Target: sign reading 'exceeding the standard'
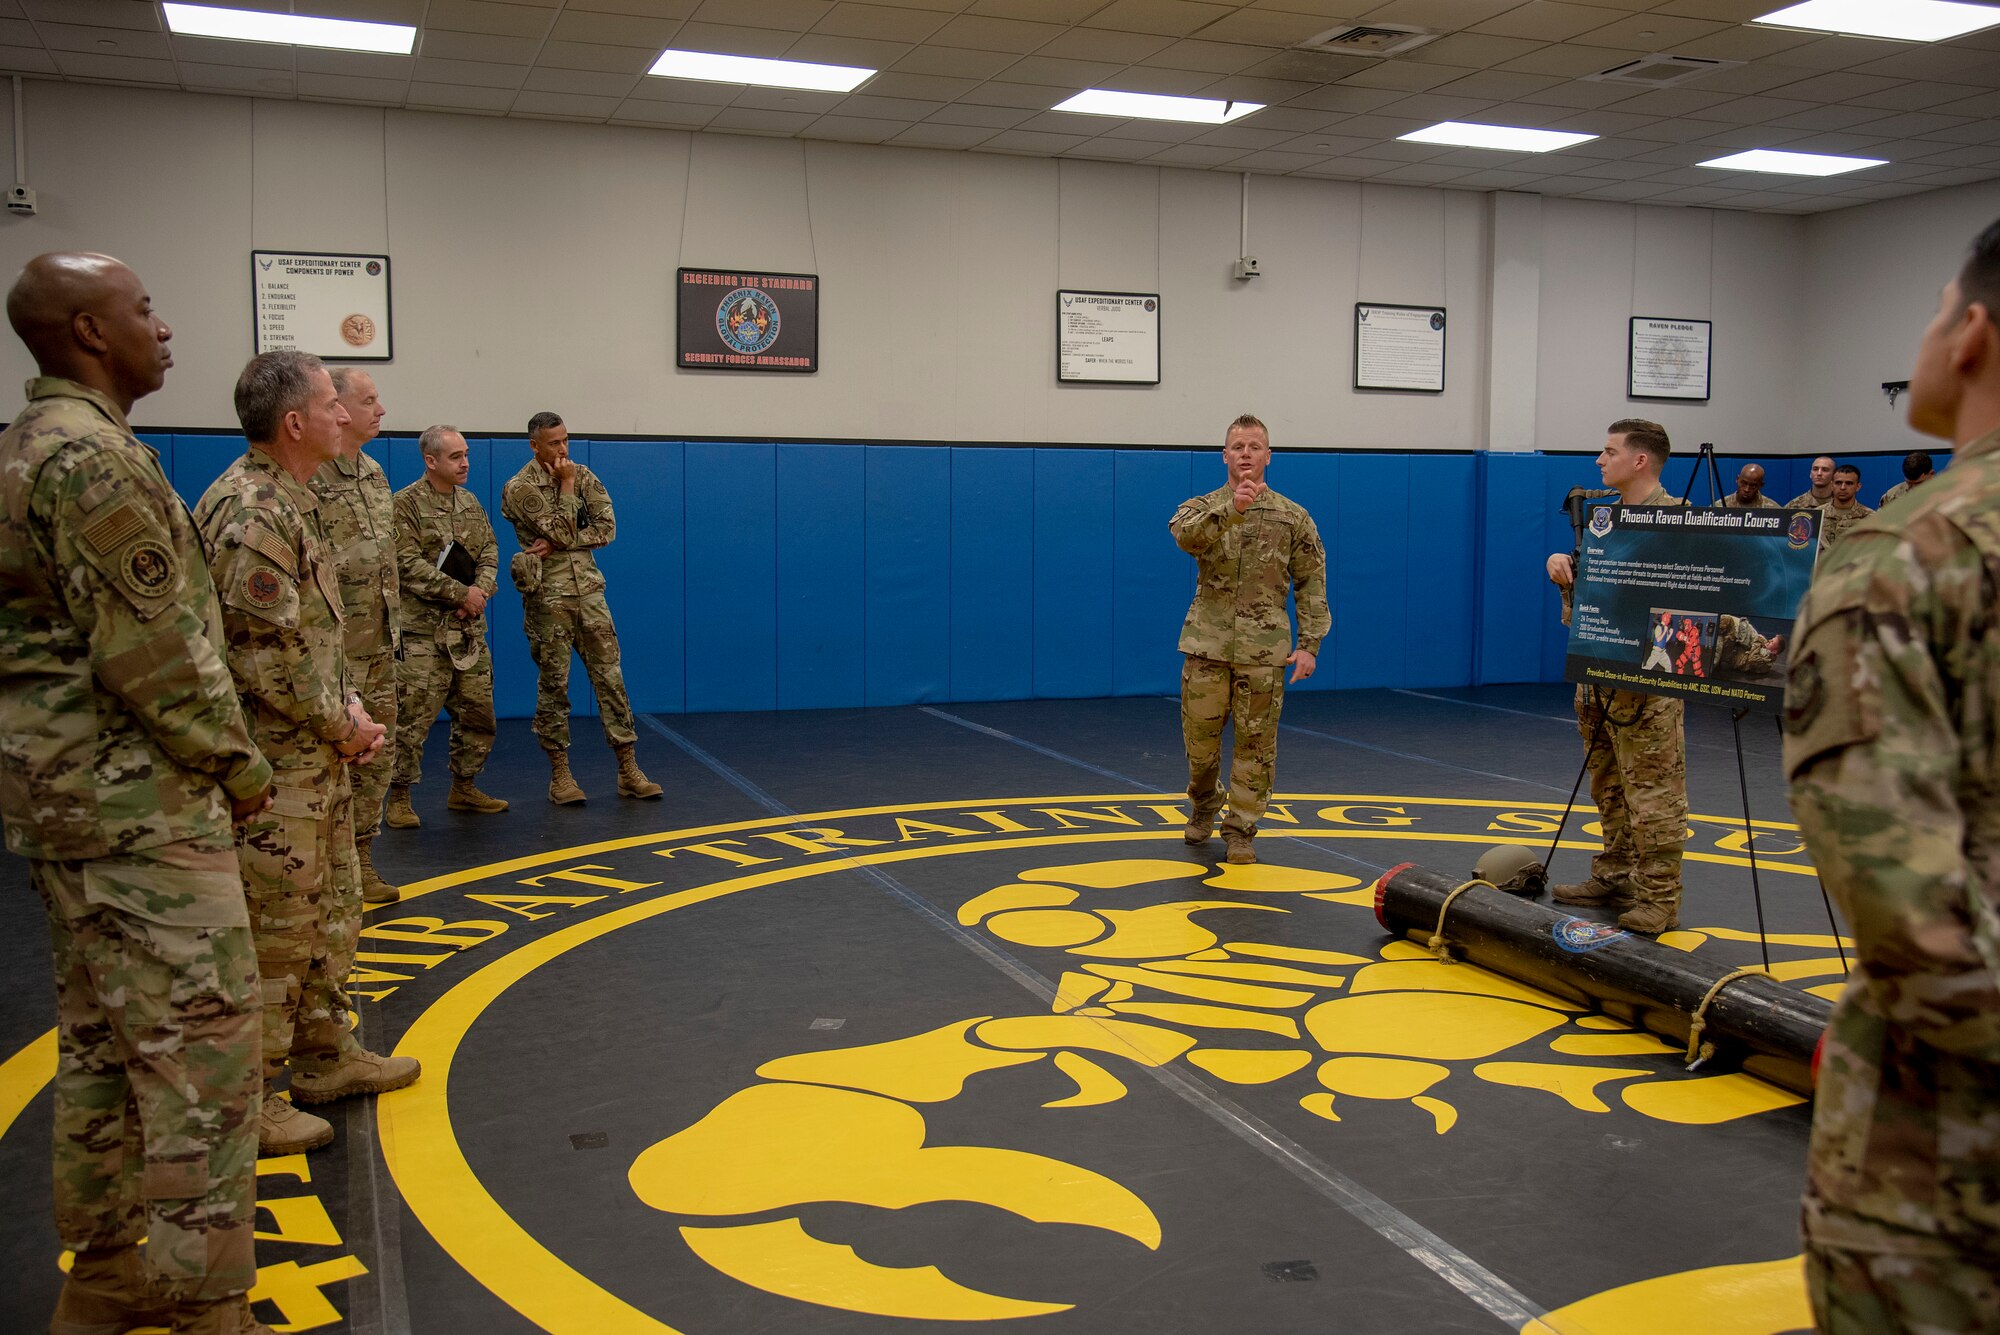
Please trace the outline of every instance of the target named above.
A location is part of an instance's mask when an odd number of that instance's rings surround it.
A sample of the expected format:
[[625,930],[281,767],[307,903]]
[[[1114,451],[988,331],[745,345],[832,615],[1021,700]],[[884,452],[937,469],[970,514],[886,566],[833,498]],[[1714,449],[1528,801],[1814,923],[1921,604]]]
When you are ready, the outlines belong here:
[[252,251],[256,352],[299,350],[338,362],[393,360],[389,256],[370,255]]
[[1160,384],[1160,295],[1063,290],[1057,293],[1059,382]]

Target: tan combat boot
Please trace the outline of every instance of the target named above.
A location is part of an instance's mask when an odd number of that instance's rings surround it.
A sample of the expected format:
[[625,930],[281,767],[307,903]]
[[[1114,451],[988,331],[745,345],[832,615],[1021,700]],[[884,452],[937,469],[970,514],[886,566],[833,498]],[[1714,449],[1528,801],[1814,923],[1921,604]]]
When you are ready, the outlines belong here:
[[510,804],[505,800],[492,797],[479,789],[473,777],[455,776],[446,803],[448,809],[486,814],[496,814],[507,810]]
[[1677,927],[1679,923],[1678,909],[1681,897],[1681,875],[1682,849],[1677,847],[1641,855],[1636,861],[1632,877],[1633,905],[1617,919],[1619,926],[1635,933],[1654,936]]
[[549,799],[552,804],[560,805],[583,803],[587,796],[570,771],[566,750],[548,750],[547,754],[550,762],[552,775],[549,787]]
[[1199,846],[1207,843],[1212,836],[1215,814],[1198,812],[1191,815],[1184,828],[1183,837],[1185,843],[1191,846]]
[[1258,861],[1253,845],[1254,835],[1225,830],[1226,854],[1225,861],[1232,864],[1254,864]]
[[391,785],[384,817],[384,824],[394,829],[412,829],[420,827],[421,821],[411,806],[408,785]]
[[318,1074],[293,1073],[291,1087],[292,1098],[298,1103],[314,1105],[358,1095],[383,1093],[407,1087],[418,1079],[422,1067],[416,1059],[402,1056],[382,1056],[358,1049],[330,1071]]
[[329,1144],[335,1135],[330,1123],[297,1107],[277,1093],[266,1093],[257,1121],[258,1153],[261,1158],[299,1153]]
[[247,1296],[237,1295],[233,1297],[212,1302],[182,1305],[174,1313],[170,1330],[175,1335],[275,1335],[271,1328],[256,1320],[252,1314]]
[[639,767],[636,760],[634,744],[628,743],[614,747],[618,762],[617,788],[621,796],[637,798],[654,798],[663,795],[662,787],[648,778]]
[[1557,903],[1575,906],[1628,908],[1634,901],[1632,889],[1628,881],[1614,884],[1594,876],[1581,883],[1560,884],[1551,888],[1550,898]]
[[375,835],[356,839],[357,855],[361,873],[363,902],[367,904],[384,904],[396,902],[400,897],[400,889],[382,878],[372,864],[371,846]]
[[177,1304],[148,1292],[144,1266],[137,1245],[77,1252],[60,1294],[50,1326],[51,1335],[96,1335],[100,1332],[122,1332],[139,1327],[165,1325],[172,1317]]

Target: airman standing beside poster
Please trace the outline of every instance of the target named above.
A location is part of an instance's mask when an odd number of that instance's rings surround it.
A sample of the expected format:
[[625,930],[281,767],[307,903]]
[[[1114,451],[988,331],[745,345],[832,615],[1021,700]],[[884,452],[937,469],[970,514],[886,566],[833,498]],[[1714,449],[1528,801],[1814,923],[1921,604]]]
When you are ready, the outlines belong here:
[[[1684,705],[1680,699],[1578,683],[1574,703],[1580,731],[1585,740],[1592,795],[1603,829],[1603,849],[1594,856],[1588,881],[1555,886],[1550,893],[1558,903],[1620,908],[1619,925],[1650,936],[1677,926],[1682,887],[1681,867],[1687,817]],[[1642,418],[1612,422],[1597,462],[1605,485],[1615,488],[1625,505],[1681,505],[1658,480],[1671,448],[1665,428]],[[1571,553],[1555,553],[1546,560],[1546,572],[1562,593],[1563,623],[1570,623],[1576,571]],[[1654,644],[1664,653],[1673,651],[1671,636],[1666,645]]]
[[[1197,560],[1197,587],[1178,644],[1183,655],[1182,722],[1190,776],[1190,817],[1184,836],[1189,845],[1207,842],[1224,799],[1219,786],[1221,737],[1225,723],[1234,718],[1234,756],[1223,828],[1229,863],[1255,863],[1253,839],[1273,785],[1278,726],[1289,665],[1294,684],[1310,677],[1331,622],[1325,595],[1325,551],[1310,515],[1299,505],[1269,489],[1263,479],[1271,457],[1268,430],[1258,418],[1245,413],[1229,426],[1223,447],[1228,485],[1182,503],[1169,524],[1178,545]],[[1296,644],[1286,604],[1295,597],[1298,619]]]
[[1843,1335],[1894,1331],[1957,1335],[2000,1329],[2000,788],[1996,788],[1994,719],[2000,706],[2000,635],[1993,582],[2000,567],[2000,221],[1979,235],[1923,334],[1906,398],[1912,428],[1957,443],[1953,465],[1887,512],[1857,524],[1823,560],[1799,613],[1786,700],[1784,756],[1792,808],[1825,887],[1851,926],[1854,966],[1825,1036],[1816,1093],[1803,1213],[1807,1279],[1818,1330]]

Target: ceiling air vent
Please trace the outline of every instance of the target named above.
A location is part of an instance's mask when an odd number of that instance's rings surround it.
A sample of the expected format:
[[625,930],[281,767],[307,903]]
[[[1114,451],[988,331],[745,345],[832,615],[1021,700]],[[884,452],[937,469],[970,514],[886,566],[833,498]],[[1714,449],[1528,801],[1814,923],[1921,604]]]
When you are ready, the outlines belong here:
[[1434,40],[1437,34],[1415,27],[1391,24],[1356,25],[1350,24],[1330,29],[1298,45],[1300,49],[1339,54],[1382,57],[1396,55]]
[[1656,52],[1597,73],[1581,76],[1584,81],[1602,82],[1656,89],[1676,86],[1718,70],[1739,65],[1744,62],[1688,57]]

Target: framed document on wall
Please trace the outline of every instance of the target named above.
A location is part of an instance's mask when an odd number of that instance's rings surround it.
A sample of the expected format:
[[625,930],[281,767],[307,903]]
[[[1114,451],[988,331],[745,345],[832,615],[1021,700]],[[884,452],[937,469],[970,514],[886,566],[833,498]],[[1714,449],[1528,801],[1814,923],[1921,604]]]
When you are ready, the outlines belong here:
[[1359,302],[1355,303],[1355,329],[1353,383],[1355,389],[1440,393],[1444,390],[1446,308]]
[[1706,401],[1710,396],[1710,378],[1712,322],[1705,320],[1663,317],[1630,317],[1628,347],[1628,398]]
[[338,362],[386,362],[393,359],[389,256],[382,255],[299,252],[252,251],[255,352],[297,350]]
[[677,277],[677,365],[687,369],[811,373],[817,371],[818,321],[818,275],[681,268]]
[[1118,383],[1159,385],[1160,381],[1160,296],[1156,294],[1060,290],[1057,298],[1058,383]]

